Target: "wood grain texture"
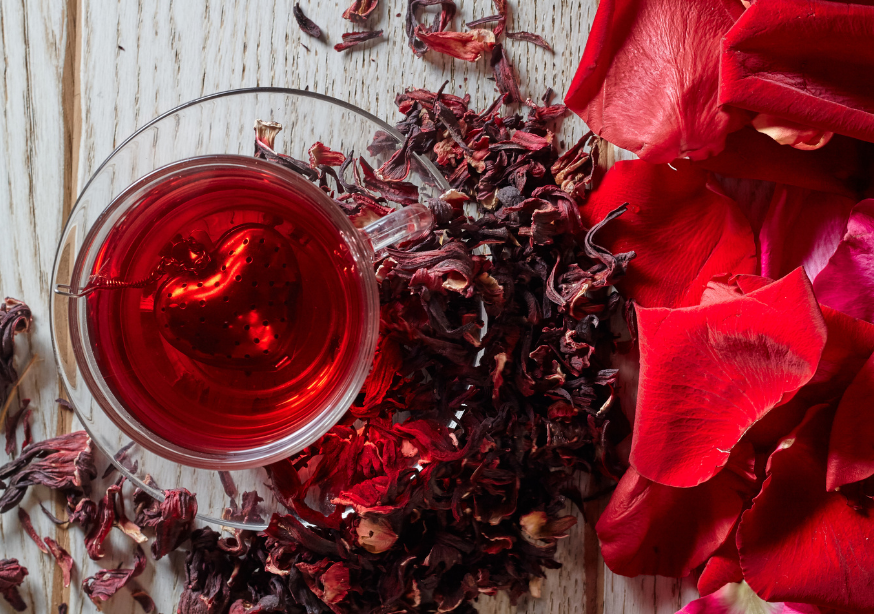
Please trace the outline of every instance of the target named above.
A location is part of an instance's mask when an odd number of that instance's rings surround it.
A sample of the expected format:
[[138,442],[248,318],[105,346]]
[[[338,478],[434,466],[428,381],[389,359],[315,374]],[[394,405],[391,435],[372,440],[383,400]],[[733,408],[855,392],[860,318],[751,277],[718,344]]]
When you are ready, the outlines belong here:
[[[384,0],[365,28],[384,28],[386,40],[341,54],[332,50],[343,32],[359,29],[339,18],[346,0],[302,0],[303,9],[325,31],[320,42],[301,33],[291,15],[292,1],[256,0],[246,2],[95,0],[3,0],[0,4],[0,99],[6,100],[0,118],[0,237],[0,292],[24,299],[32,306],[39,322],[29,343],[19,344],[22,358],[34,351],[45,357],[21,390],[35,404],[34,431],[39,438],[76,427],[68,414],[58,412],[53,401],[59,391],[48,326],[49,276],[62,225],[83,183],[120,142],[145,122],[181,103],[205,94],[240,87],[278,86],[308,89],[347,100],[392,123],[397,117],[393,95],[408,86],[435,89],[448,79],[447,92],[471,95],[473,107],[489,105],[497,95],[486,59],[471,64],[430,53],[417,60],[407,47],[403,26],[404,1]],[[526,598],[514,609],[504,596],[480,599],[480,612],[671,614],[696,595],[690,583],[656,578],[624,579],[607,572],[598,554],[593,523],[604,502],[593,502],[558,551],[564,568],[547,573],[540,599]],[[556,49],[554,54],[524,42],[505,41],[519,77],[523,96],[538,98],[551,86],[562,96],[576,69],[596,7],[596,0],[510,0],[512,15],[509,30],[528,30],[544,35]],[[114,530],[100,565],[87,558],[79,529],[58,530],[44,519],[35,504],[52,496],[36,488],[24,502],[41,534],[54,535],[77,561],[71,589],[63,589],[55,563],[23,535],[14,513],[0,517],[0,557],[17,557],[31,570],[22,591],[33,612],[54,612],[61,601],[69,603],[71,613],[97,611],[79,589],[82,579],[99,568],[131,563],[132,542]],[[161,613],[173,612],[182,587],[184,551],[150,564],[137,582],[151,593]],[[461,29],[463,22],[494,12],[488,0],[461,0],[453,28]],[[564,122],[559,140],[570,145],[585,132],[584,124],[572,116]],[[142,611],[123,590],[103,610],[122,614]],[[0,600],[0,614],[12,611]]]

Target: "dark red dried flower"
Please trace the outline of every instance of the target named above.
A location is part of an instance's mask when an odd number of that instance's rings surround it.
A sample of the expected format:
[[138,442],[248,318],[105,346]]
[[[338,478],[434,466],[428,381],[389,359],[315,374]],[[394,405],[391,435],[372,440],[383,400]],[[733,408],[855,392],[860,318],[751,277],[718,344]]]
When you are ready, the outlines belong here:
[[345,19],[358,23],[362,23],[367,20],[370,16],[378,7],[379,0],[353,0],[351,6],[345,10],[342,16]]
[[91,440],[85,431],[78,431],[51,439],[32,444],[23,450],[21,456],[0,468],[0,481],[9,478],[9,484],[0,498],[0,513],[4,513],[16,505],[24,496],[28,487],[35,484],[41,484],[53,489],[79,489],[88,484],[96,475],[91,448]]
[[146,562],[145,554],[140,546],[137,546],[135,553],[135,563],[132,569],[99,570],[94,576],[87,577],[83,582],[83,591],[100,610],[103,604],[105,602],[122,588],[132,579],[140,575],[145,568]]
[[0,592],[8,603],[17,611],[24,611],[27,606],[23,601],[18,591],[18,587],[23,583],[24,577],[28,575],[28,570],[24,567],[18,564],[17,559],[0,559]]
[[12,364],[14,355],[14,335],[28,331],[32,320],[31,312],[28,306],[22,302],[8,297],[0,305],[0,407],[4,407],[6,402],[9,389],[18,379],[18,375]]
[[368,31],[348,33],[343,33],[342,38],[343,42],[335,45],[334,48],[336,51],[341,52],[366,42],[383,36],[383,30],[377,30],[375,31]]
[[165,499],[160,503],[160,518],[155,519],[153,526],[156,532],[156,538],[152,546],[152,555],[157,560],[179,547],[189,536],[197,511],[197,505],[195,496],[185,489],[164,490]]
[[300,7],[299,3],[296,2],[293,8],[293,14],[301,30],[310,36],[318,39],[321,38],[322,33],[320,27],[305,15]]

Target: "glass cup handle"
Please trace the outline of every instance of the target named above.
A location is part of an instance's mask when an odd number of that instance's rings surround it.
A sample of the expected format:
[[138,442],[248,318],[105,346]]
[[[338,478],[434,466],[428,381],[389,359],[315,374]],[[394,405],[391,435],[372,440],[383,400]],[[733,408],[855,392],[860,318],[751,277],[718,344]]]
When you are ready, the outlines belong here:
[[381,218],[365,227],[361,230],[370,241],[375,256],[384,249],[399,242],[410,239],[430,230],[434,222],[433,215],[428,207],[420,203],[405,207]]

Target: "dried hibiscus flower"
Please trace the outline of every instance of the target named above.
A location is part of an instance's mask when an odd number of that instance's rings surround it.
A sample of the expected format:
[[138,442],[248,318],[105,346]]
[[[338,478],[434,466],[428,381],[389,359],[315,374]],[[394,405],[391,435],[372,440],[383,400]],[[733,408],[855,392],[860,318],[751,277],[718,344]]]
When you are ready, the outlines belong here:
[[335,45],[334,48],[336,51],[341,52],[363,43],[383,36],[383,30],[377,30],[375,31],[368,31],[348,33],[343,33],[342,38],[343,42]]
[[18,564],[17,559],[0,559],[0,592],[8,603],[17,611],[24,611],[27,606],[23,601],[18,591],[18,587],[23,583],[24,577],[28,575],[28,569]]
[[319,26],[317,25],[305,15],[300,7],[299,3],[295,3],[293,10],[293,14],[301,30],[310,36],[317,38],[321,38],[322,32]]
[[179,547],[188,537],[197,512],[197,505],[195,497],[185,489],[175,489],[164,492],[164,500],[159,504],[160,516],[153,519],[148,525],[155,528],[156,538],[152,545],[152,554],[157,560]]
[[91,439],[84,430],[32,444],[23,450],[19,458],[0,467],[0,480],[9,479],[9,483],[0,497],[0,513],[4,513],[19,503],[30,485],[39,484],[55,489],[80,489],[87,485],[96,475],[91,448]]
[[140,546],[137,546],[135,553],[135,563],[132,569],[120,569],[109,570],[103,569],[83,581],[83,590],[99,610],[105,602],[122,588],[132,579],[140,575],[145,568],[146,562],[145,554]]
[[[28,332],[32,320],[31,311],[25,303],[12,298],[6,298],[0,305],[0,407],[6,408],[10,387],[18,382],[18,374],[13,366],[14,350],[14,338],[16,334]],[[1,421],[5,416],[0,416]]]

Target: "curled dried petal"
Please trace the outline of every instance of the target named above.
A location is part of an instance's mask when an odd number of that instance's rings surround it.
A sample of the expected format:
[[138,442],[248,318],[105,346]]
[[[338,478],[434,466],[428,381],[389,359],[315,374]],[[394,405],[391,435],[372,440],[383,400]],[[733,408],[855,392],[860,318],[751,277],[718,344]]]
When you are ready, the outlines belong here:
[[319,26],[317,25],[303,13],[299,3],[296,2],[293,8],[293,14],[301,30],[310,36],[316,38],[321,38],[322,32]]

